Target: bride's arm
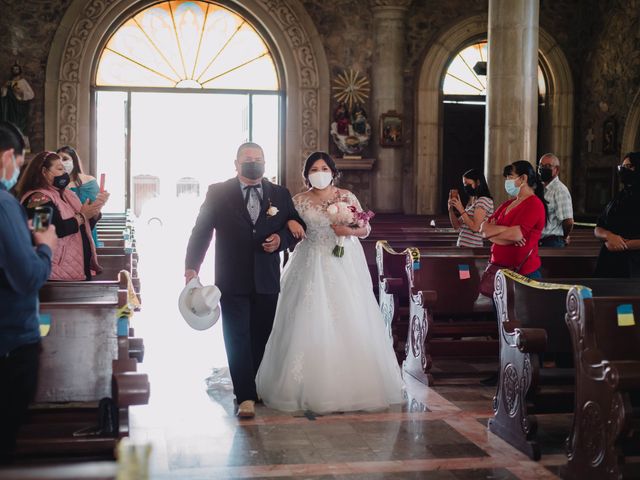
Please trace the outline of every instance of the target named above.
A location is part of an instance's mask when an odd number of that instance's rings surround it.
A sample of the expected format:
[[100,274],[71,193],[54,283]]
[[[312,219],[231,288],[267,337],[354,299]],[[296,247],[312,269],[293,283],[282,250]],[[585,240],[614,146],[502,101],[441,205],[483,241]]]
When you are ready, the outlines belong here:
[[[371,232],[371,227],[368,221],[365,226],[362,227],[352,228],[352,235],[356,236],[362,239],[367,238]],[[348,200],[349,204],[355,206],[358,211],[362,211],[363,210],[359,201],[355,195],[352,192],[345,190]]]

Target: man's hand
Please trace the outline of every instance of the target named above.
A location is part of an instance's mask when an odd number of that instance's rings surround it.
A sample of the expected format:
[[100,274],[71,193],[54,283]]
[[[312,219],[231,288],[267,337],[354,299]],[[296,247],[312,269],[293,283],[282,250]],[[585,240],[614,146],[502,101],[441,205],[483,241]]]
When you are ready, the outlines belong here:
[[188,284],[192,279],[197,277],[199,275],[198,274],[195,270],[191,269],[187,269],[184,274],[185,278],[185,284]]
[[272,253],[278,250],[281,240],[279,235],[274,233],[265,239],[265,240],[262,244],[264,251],[268,253]]
[[[47,230],[41,232],[33,231],[32,233],[35,245],[39,245],[43,244],[48,246],[51,250],[55,249],[58,239],[55,228],[52,224],[48,226]],[[33,222],[29,221],[29,227],[32,228],[32,223]]]

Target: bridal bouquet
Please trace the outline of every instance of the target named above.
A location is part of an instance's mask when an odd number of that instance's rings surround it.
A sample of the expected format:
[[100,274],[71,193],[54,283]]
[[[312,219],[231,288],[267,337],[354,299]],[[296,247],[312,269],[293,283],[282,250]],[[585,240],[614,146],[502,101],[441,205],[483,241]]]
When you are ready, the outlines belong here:
[[[364,227],[375,214],[371,211],[360,211],[354,206],[341,201],[330,204],[327,208],[327,213],[332,224],[337,225],[346,225],[353,228]],[[332,252],[336,257],[342,257],[344,254],[344,236],[338,236],[336,244]]]

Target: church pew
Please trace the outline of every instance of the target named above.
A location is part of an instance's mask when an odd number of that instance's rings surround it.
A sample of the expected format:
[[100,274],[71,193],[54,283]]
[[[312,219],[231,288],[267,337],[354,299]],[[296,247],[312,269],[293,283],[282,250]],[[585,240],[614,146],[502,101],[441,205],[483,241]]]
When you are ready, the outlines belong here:
[[[394,350],[400,366],[406,357],[405,349],[409,322],[409,291],[406,272],[406,255],[412,251],[419,256],[421,248],[428,250],[425,246],[420,247],[420,242],[409,242],[409,246],[403,242],[392,242],[393,246],[387,241],[381,240],[376,243],[376,280],[378,284],[378,295],[381,311],[390,336],[393,341]],[[435,251],[449,251],[456,254],[462,253],[488,255],[488,250],[483,248],[475,249],[460,249],[455,246],[450,249],[431,249]]]
[[[638,314],[640,310],[640,290],[636,283],[633,296],[625,296],[623,289],[611,289],[605,296],[574,288],[568,294],[566,320],[573,344],[576,375],[575,411],[571,433],[568,442],[566,478],[574,479],[593,478],[614,479],[631,477],[636,478],[640,473],[637,463],[634,473],[629,472],[631,465],[625,465],[624,456],[640,455],[640,349],[640,327]],[[624,305],[632,313],[624,315],[618,310]]]
[[[128,302],[128,295],[126,278],[120,280],[81,282],[46,282],[39,292],[39,299],[40,303],[63,302],[76,304],[86,302],[112,302],[116,290],[117,305],[122,306]],[[129,321],[121,318],[118,325],[118,340],[120,348],[125,347],[129,358],[134,358],[141,363],[144,357],[144,343],[142,338],[135,338],[133,328],[129,328]]]
[[[421,252],[437,255],[450,255],[469,254],[481,256],[485,256],[484,263],[477,266],[481,274],[486,266],[490,252],[489,248],[477,248],[465,249],[454,247],[426,247],[419,242],[394,242],[378,241],[376,245],[376,259],[375,272],[372,276],[378,287],[378,297],[381,310],[394,344],[394,349],[401,364],[406,354],[405,347],[409,318],[409,290],[406,272],[406,249],[411,248],[416,248]],[[588,276],[592,274],[595,264],[597,250],[590,248],[555,249],[541,248],[540,252],[543,264],[542,272],[551,276]]]
[[[493,403],[494,415],[489,421],[488,429],[535,460],[539,460],[541,452],[537,431],[537,414],[572,413],[574,409],[574,394],[576,379],[572,361],[574,354],[565,320],[567,295],[572,288],[598,295],[611,293],[632,294],[640,289],[640,281],[630,281],[626,279],[596,279],[592,278],[552,279],[553,283],[534,281],[510,271],[502,270],[496,276],[496,287],[494,298],[496,305],[498,326],[500,334],[500,377]],[[542,359],[546,365],[542,367]]]
[[[410,320],[405,351],[407,352],[403,367],[408,373],[429,385],[433,385],[433,378],[430,372],[432,355],[443,356],[479,356],[497,353],[497,327],[493,317],[493,308],[490,300],[478,295],[480,278],[488,260],[487,256],[461,252],[433,250],[429,251],[421,250],[417,270],[413,268],[414,262],[410,255],[406,255],[405,266],[409,296],[409,316]],[[549,248],[540,250],[543,275],[552,278],[571,278],[589,276],[595,267],[597,255],[592,249],[570,251]],[[472,337],[472,340],[460,340],[465,337]],[[480,339],[474,337],[490,337]]]
[[[28,424],[21,434],[18,446],[18,455],[59,454],[87,454],[111,455],[117,438],[128,431],[128,406],[148,403],[149,385],[147,375],[136,372],[136,360],[129,358],[127,338],[118,335],[118,319],[116,314],[119,284],[115,282],[96,284],[89,282],[79,282],[75,285],[63,282],[49,282],[43,289],[40,312],[51,319],[49,333],[43,337],[38,388]],[[110,424],[104,423],[106,434],[78,435],[80,428],[97,426],[100,416],[111,410]]]
[[137,260],[133,259],[132,254],[127,254],[123,255],[102,255],[98,256],[98,262],[104,270],[95,276],[95,280],[114,280],[118,278],[118,275],[121,270],[126,270],[131,274],[131,278],[136,294],[140,294],[141,289],[140,280],[137,273]]
[[[433,378],[431,372],[432,356],[497,356],[498,349],[496,324],[493,319],[493,308],[489,299],[478,294],[481,273],[487,261],[487,256],[460,252],[435,253],[422,251],[419,260],[419,269],[410,253],[405,255],[405,267],[409,297],[409,324],[406,343],[406,356],[403,363],[403,370],[428,385],[433,385]],[[464,336],[472,339],[463,340]]]

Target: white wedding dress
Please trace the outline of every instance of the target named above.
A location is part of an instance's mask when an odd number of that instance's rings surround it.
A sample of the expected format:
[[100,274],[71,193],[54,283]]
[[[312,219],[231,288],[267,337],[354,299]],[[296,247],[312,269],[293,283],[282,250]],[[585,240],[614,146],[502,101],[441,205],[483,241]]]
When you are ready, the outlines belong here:
[[[294,200],[296,208],[307,225],[306,238],[297,245],[282,274],[280,294],[274,324],[256,380],[258,394],[268,407],[285,411],[310,410],[317,413],[383,409],[402,400],[403,382],[391,342],[372,289],[371,279],[362,247],[357,237],[345,237],[344,256],[339,258],[332,254],[337,238],[331,228],[325,206],[312,204],[307,198],[298,196]],[[360,208],[359,202],[353,194],[349,193],[340,198]]]

